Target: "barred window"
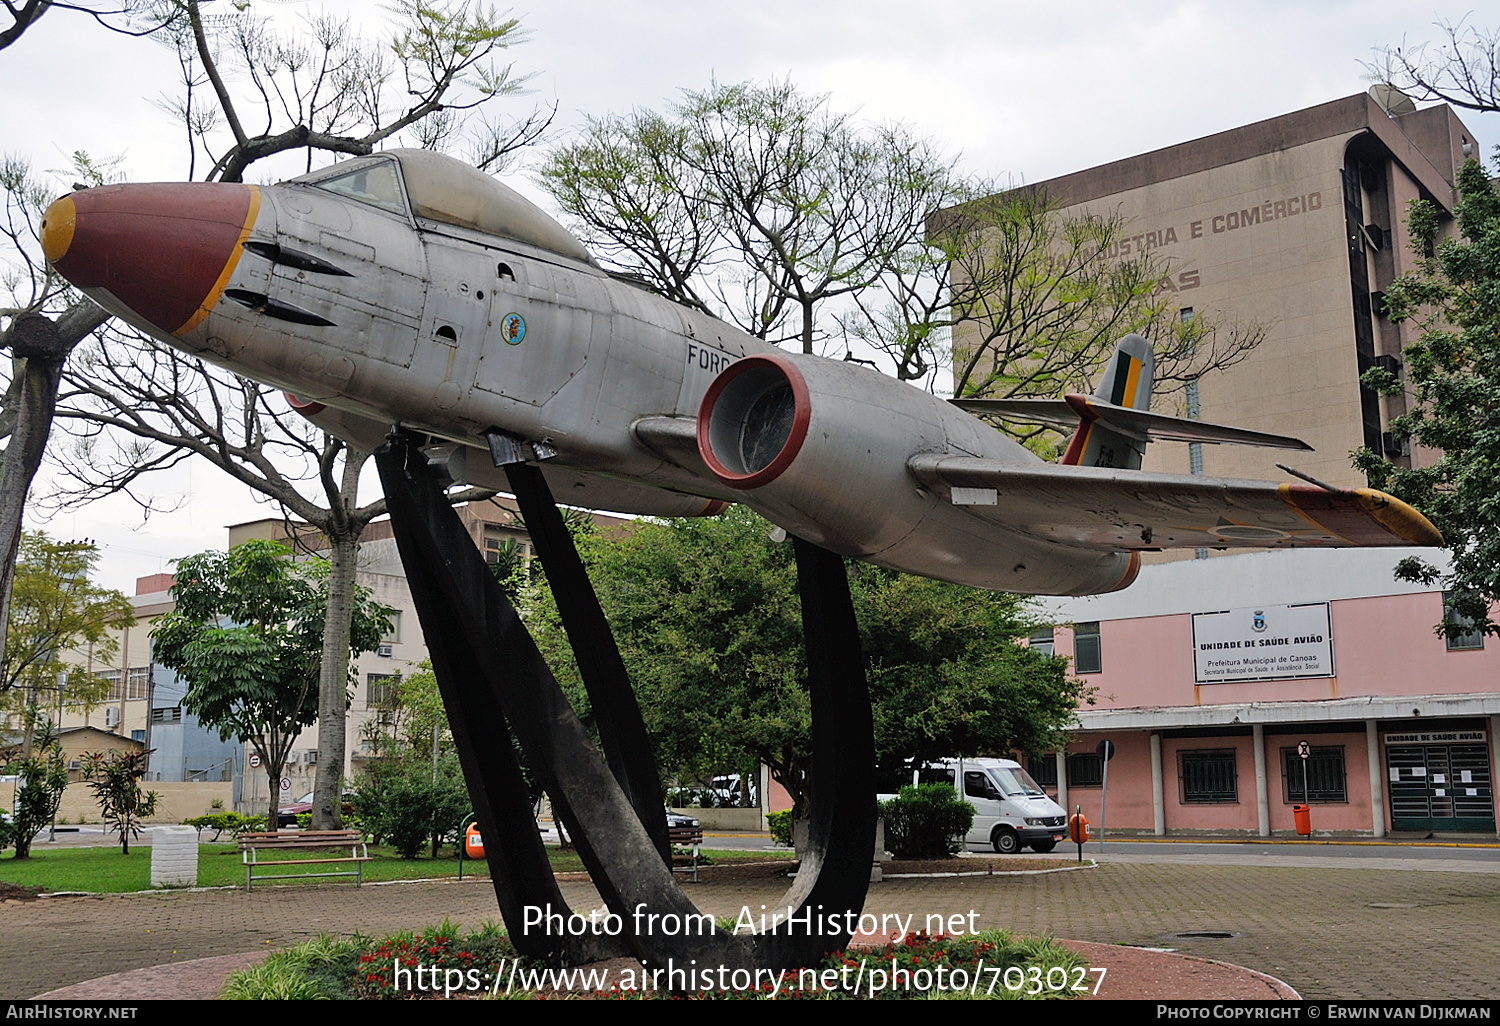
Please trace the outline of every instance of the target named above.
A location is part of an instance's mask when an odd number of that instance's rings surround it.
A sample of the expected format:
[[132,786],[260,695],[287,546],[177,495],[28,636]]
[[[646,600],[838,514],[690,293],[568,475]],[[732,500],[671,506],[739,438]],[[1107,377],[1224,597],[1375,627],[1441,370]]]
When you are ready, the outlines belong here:
[[1029,757],[1027,764],[1028,772],[1037,783],[1044,786],[1055,786],[1057,782],[1057,767],[1055,754],[1049,753],[1045,755]]
[[1306,761],[1306,792],[1303,785],[1304,761],[1298,755],[1296,748],[1281,748],[1283,767],[1284,800],[1286,804],[1347,803],[1345,763],[1343,746],[1311,747],[1310,756]]
[[1446,645],[1448,651],[1479,650],[1484,648],[1484,636],[1482,632],[1472,628],[1472,621],[1458,612],[1453,605],[1454,594],[1446,591],[1443,596],[1444,618],[1447,623],[1470,627],[1467,632],[1454,636],[1447,636]]
[[1179,753],[1181,795],[1183,803],[1237,803],[1237,782],[1236,753],[1232,750],[1214,751],[1184,751]]
[[1103,763],[1096,752],[1069,754],[1067,761],[1068,787],[1101,787],[1103,783]]

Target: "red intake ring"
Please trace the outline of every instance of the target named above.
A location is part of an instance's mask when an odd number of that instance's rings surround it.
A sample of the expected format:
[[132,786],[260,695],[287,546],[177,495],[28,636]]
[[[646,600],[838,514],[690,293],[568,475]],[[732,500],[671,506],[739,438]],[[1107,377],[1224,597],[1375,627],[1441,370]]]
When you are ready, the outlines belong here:
[[[806,437],[810,418],[810,395],[804,379],[792,360],[778,354],[748,356],[730,365],[714,379],[701,402],[697,419],[697,439],[700,456],[717,479],[728,487],[744,490],[760,487],[778,478],[795,459]],[[790,393],[791,411],[786,410],[787,389]],[[765,458],[774,447],[774,457]]]

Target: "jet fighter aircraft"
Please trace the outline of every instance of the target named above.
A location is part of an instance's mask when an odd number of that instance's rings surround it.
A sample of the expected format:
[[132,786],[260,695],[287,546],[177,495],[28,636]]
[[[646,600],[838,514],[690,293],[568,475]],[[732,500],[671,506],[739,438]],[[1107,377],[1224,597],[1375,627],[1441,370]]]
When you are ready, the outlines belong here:
[[[429,456],[475,485],[503,488],[506,462],[539,461],[559,502],[664,517],[710,514],[727,502],[743,502],[792,534],[837,553],[948,581],[1021,593],[1072,595],[1123,589],[1136,577],[1141,550],[1190,547],[1440,545],[1439,533],[1414,509],[1379,491],[1142,473],[1139,454],[1150,437],[1302,447],[1297,440],[1150,414],[1151,348],[1133,336],[1119,345],[1096,395],[1033,405],[944,400],[862,366],[781,351],[715,318],[670,302],[601,269],[577,239],[514,191],[462,162],[429,151],[397,150],[354,159],[275,186],[212,183],[115,185],[73,192],[48,208],[42,247],[55,268],[108,311],[176,348],[286,390],[294,407],[336,435],[373,449],[396,427],[427,439]],[[1063,463],[1046,463],[969,411],[1028,417],[1077,427]]]

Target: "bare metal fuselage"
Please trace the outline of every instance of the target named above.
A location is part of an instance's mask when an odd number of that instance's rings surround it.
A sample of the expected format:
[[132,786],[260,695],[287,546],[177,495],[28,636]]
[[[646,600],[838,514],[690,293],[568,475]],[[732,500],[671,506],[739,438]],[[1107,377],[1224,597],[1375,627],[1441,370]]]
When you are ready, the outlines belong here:
[[42,246],[57,269],[111,312],[171,345],[287,391],[300,411],[331,432],[373,449],[395,428],[466,447],[469,482],[503,489],[505,477],[488,459],[497,444],[540,460],[559,502],[631,513],[690,517],[741,501],[800,537],[842,554],[939,579],[1029,594],[1089,594],[1127,586],[1139,565],[1138,550],[1155,547],[1441,543],[1420,515],[1378,492],[1327,494],[1315,487],[1140,474],[1132,469],[1050,465],[954,405],[863,367],[780,351],[714,318],[663,299],[601,271],[576,239],[510,190],[454,160],[421,151],[395,151],[282,185],[129,185],[82,191],[54,202],[43,223]]
[[[692,453],[657,452],[633,430],[642,419],[679,418],[690,425],[710,384],[733,360],[778,350],[716,318],[662,299],[584,263],[509,240],[438,222],[416,222],[300,184],[261,187],[261,203],[247,240],[313,254],[348,272],[347,278],[281,265],[246,248],[226,281],[225,294],[267,295],[333,322],[317,327],[277,319],[228,299],[220,299],[199,325],[168,342],[329,409],[312,418],[364,445],[374,445],[394,426],[471,446],[469,481],[503,487],[503,475],[489,467],[484,435],[497,429],[557,450],[547,469],[559,501],[651,515],[693,515],[747,497],[693,466]],[[1017,462],[1039,461],[1005,436],[932,396],[868,371],[866,393],[845,403],[875,443],[866,454],[876,465],[843,467],[847,511],[785,507],[771,513],[782,527],[836,550],[900,569],[977,585],[1044,592],[1104,590],[1120,582],[1130,561],[1124,553],[1067,552],[1016,535],[1008,545],[905,475],[904,462],[914,451],[952,452]],[[1029,588],[1013,568],[1029,559],[1041,574]],[[505,338],[509,315],[520,315],[522,338]],[[116,311],[159,337],[162,331],[120,307]]]

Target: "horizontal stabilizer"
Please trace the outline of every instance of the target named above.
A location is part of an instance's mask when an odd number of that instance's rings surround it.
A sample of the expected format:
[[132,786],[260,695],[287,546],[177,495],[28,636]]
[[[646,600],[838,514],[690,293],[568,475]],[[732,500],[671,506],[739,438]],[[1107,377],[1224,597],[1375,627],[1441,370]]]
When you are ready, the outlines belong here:
[[1117,433],[1141,442],[1162,440],[1211,444],[1234,444],[1311,451],[1313,447],[1296,438],[1119,406],[1093,397],[1070,394],[1061,399],[954,399],[949,401],[965,412],[1045,425],[1070,430],[1084,424],[1100,423]]
[[1311,485],[1224,479],[1042,463],[1019,465],[971,457],[927,453],[910,458],[907,469],[921,483],[978,517],[1030,536],[1075,546],[1119,551],[1182,548],[1247,548],[1442,545],[1442,537],[1421,513],[1396,498],[1372,489],[1329,490]]

